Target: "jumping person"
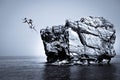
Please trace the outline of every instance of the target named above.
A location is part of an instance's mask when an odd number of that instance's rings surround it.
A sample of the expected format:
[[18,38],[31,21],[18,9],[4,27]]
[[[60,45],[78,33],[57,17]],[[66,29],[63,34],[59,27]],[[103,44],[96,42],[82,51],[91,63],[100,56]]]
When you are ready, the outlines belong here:
[[33,24],[33,23],[32,19],[29,19],[29,20],[26,18],[22,19],[25,21],[22,23],[27,23],[28,24],[30,29],[32,29],[37,32],[36,28],[35,27]]

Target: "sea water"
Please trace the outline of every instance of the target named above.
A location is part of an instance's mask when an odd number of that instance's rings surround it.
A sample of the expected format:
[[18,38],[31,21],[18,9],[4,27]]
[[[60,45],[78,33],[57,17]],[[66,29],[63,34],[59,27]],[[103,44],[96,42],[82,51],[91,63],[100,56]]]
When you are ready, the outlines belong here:
[[4,56],[0,57],[0,80],[120,80],[120,57],[118,56],[112,59],[111,63],[110,65],[106,64],[102,65],[70,65],[47,65],[45,58],[41,57],[25,56],[5,56],[3,57]]

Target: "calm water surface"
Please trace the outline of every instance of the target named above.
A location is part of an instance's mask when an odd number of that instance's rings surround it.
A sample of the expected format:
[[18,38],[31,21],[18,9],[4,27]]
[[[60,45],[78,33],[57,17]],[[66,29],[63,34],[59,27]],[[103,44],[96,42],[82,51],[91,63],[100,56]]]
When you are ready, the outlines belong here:
[[120,59],[119,57],[113,58],[110,65],[108,65],[106,64],[101,66],[97,65],[89,65],[91,66],[83,65],[72,65],[74,66],[66,65],[57,66],[53,65],[47,65],[45,62],[45,58],[39,57],[0,57],[0,80],[120,80]]

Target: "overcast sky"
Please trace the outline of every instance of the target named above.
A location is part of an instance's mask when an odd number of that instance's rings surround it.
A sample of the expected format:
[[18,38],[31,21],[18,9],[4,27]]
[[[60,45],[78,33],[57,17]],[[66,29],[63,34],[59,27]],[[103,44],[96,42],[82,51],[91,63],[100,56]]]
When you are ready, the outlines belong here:
[[119,48],[120,42],[120,0],[0,0],[0,56],[35,56],[39,55],[40,56],[45,56],[44,53],[44,51],[41,39],[39,33],[34,32],[34,31],[29,29],[27,24],[23,24],[21,19],[25,17],[33,19],[34,23],[37,28],[38,32],[41,28],[47,27],[45,26],[59,25],[64,24],[66,19],[69,19],[73,21],[75,20],[79,20],[81,17],[90,16],[101,16],[105,18],[114,24],[116,31],[117,39],[116,37],[115,49],[118,55],[119,53],[120,55],[120,46]]

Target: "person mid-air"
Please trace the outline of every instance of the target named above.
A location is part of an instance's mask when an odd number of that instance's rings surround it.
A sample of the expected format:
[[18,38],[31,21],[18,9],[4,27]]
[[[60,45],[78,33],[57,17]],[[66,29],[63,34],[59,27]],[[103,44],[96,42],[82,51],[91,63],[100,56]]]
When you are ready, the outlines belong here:
[[36,31],[34,24],[33,26],[33,22],[32,19],[29,19],[29,20],[26,18],[24,18],[23,21],[23,23],[27,23],[29,26],[29,28],[35,30],[37,33],[37,29]]

